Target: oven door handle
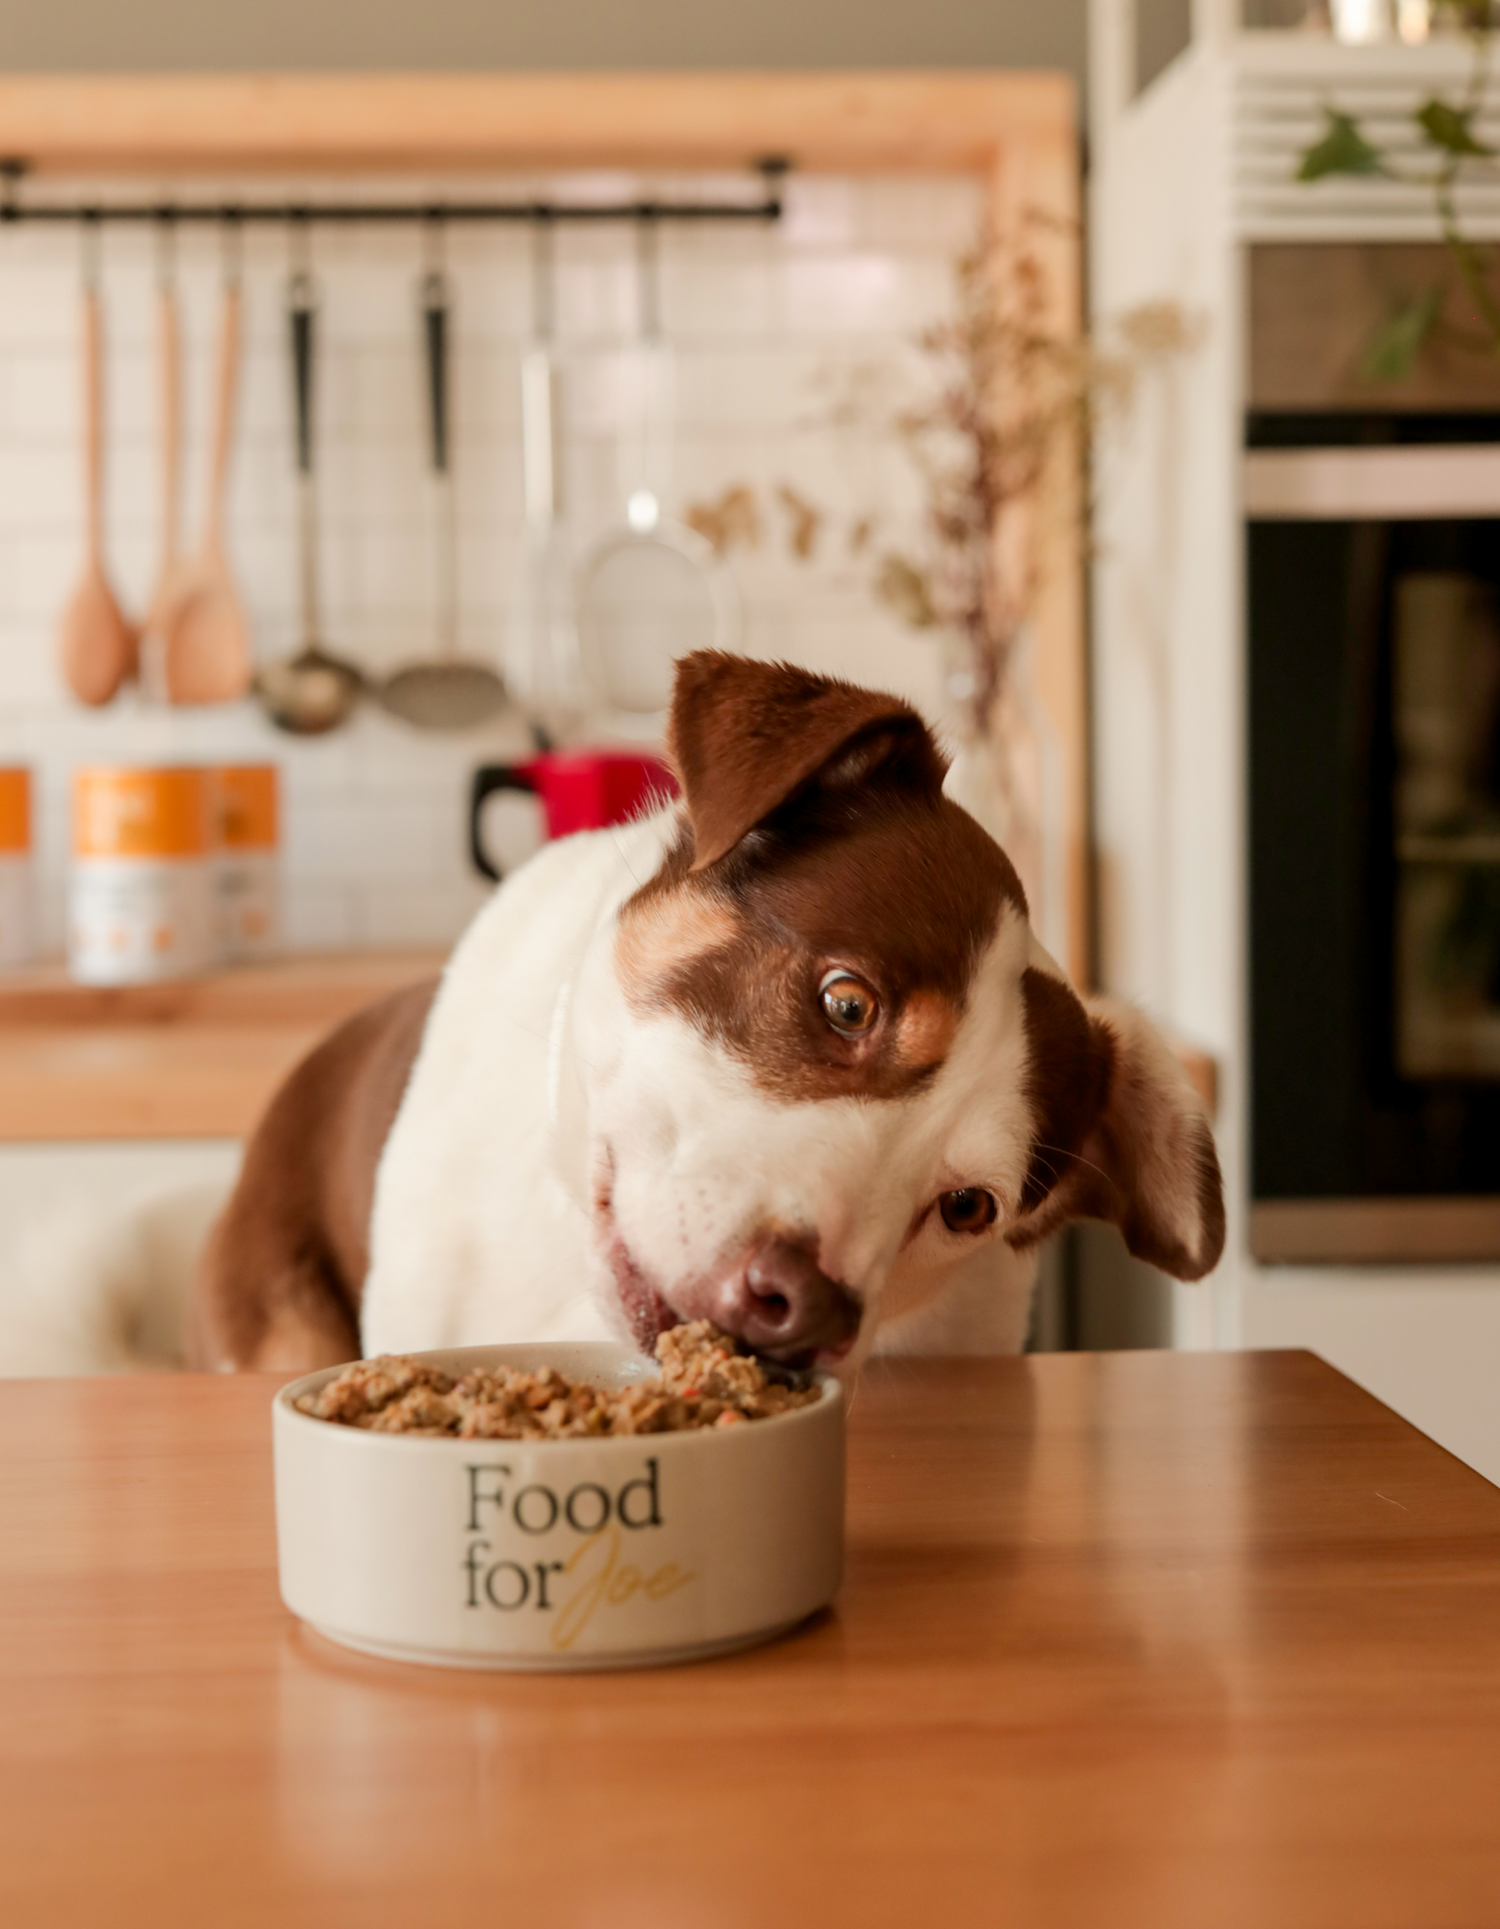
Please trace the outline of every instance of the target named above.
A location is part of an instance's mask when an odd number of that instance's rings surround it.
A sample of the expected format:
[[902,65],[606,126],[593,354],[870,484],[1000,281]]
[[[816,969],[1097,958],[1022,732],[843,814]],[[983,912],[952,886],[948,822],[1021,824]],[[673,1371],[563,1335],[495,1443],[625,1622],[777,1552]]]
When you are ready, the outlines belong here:
[[1243,458],[1242,481],[1244,513],[1253,520],[1367,521],[1500,518],[1500,444],[1453,444],[1248,451]]

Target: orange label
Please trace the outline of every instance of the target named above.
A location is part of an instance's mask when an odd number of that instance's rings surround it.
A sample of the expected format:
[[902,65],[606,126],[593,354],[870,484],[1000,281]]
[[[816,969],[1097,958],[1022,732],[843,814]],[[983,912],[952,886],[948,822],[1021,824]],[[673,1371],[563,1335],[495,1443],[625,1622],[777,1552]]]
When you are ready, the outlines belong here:
[[0,768],[0,854],[28,853],[31,847],[31,833],[30,772],[24,768]]
[[88,768],[74,773],[74,851],[78,857],[180,858],[205,855],[211,846],[208,773],[193,767],[141,768]]
[[275,850],[279,843],[279,796],[278,771],[275,765],[222,766],[213,773],[217,784],[219,837],[222,848],[233,850]]

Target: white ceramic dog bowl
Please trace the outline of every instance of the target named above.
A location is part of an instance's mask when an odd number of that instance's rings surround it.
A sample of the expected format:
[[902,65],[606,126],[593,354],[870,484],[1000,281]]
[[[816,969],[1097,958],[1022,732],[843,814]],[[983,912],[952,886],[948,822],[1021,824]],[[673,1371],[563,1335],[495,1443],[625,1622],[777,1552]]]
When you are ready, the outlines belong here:
[[[739,1427],[636,1436],[538,1442],[379,1434],[300,1414],[293,1402],[337,1376],[335,1367],[282,1388],[272,1405],[280,1589],[288,1608],[337,1643],[379,1655],[442,1665],[526,1669],[590,1669],[676,1662],[749,1645],[785,1631],[833,1599],[841,1577],[844,1503],[844,1408],[840,1384],[825,1377],[817,1403]],[[463,1348],[413,1356],[456,1376],[477,1367],[555,1368],[572,1377],[617,1387],[652,1370],[625,1346],[577,1343]]]

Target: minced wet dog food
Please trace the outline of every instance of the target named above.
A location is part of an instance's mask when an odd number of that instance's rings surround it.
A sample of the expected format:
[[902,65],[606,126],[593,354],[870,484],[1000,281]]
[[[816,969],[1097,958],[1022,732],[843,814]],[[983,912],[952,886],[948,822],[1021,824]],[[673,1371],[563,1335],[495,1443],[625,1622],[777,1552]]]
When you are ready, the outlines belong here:
[[817,1400],[818,1390],[771,1381],[759,1361],[739,1351],[735,1341],[705,1321],[680,1325],[662,1334],[655,1345],[661,1374],[614,1390],[571,1379],[554,1369],[525,1370],[486,1367],[455,1377],[406,1356],[384,1356],[353,1363],[319,1391],[296,1402],[300,1411],[316,1418],[372,1431],[475,1438],[554,1439],[633,1435],[731,1426],[775,1416]]

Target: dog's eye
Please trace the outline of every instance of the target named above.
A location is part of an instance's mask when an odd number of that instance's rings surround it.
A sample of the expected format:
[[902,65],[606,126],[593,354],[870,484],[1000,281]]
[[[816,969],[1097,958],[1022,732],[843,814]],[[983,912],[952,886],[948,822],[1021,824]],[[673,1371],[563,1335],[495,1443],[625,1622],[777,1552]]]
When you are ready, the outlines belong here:
[[967,1187],[945,1193],[938,1204],[945,1225],[951,1230],[960,1233],[976,1233],[984,1230],[994,1223],[998,1210],[996,1200],[990,1192],[979,1188]]
[[819,988],[820,1003],[827,1020],[834,1029],[847,1036],[860,1036],[870,1031],[878,1011],[878,1003],[872,990],[861,981],[846,972],[834,971],[825,976]]

